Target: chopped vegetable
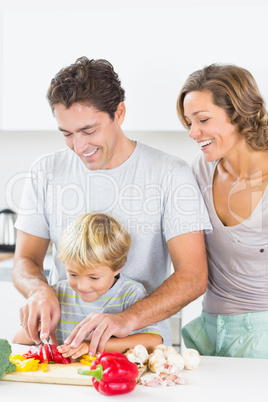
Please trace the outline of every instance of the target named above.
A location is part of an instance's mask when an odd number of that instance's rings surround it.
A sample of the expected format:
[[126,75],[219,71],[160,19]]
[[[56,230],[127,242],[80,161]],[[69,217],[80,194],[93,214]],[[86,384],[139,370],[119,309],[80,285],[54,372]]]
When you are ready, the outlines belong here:
[[91,356],[87,354],[85,354],[80,357],[86,360],[91,362],[95,360],[97,357],[98,356]]
[[57,350],[57,345],[50,344],[49,347],[46,343],[44,346],[45,350],[45,355],[44,357],[43,350],[43,345],[41,344],[40,343],[39,347],[34,346],[29,349],[23,356],[27,359],[31,358],[38,359],[41,363],[46,362],[50,363],[50,361],[55,362],[53,363],[68,364],[72,361],[68,358],[64,358],[61,353]]
[[93,361],[89,361],[85,359],[80,359],[80,363],[86,365],[91,366]]
[[4,375],[8,373],[12,372],[16,370],[16,365],[10,361],[10,357],[12,350],[11,351],[11,346],[7,340],[5,339],[0,339],[0,381]]
[[[69,358],[64,358],[60,352],[58,350],[56,345],[51,344],[50,346],[52,357],[51,355],[51,360],[56,363],[64,364],[68,364],[72,362],[71,361]],[[49,345],[44,345],[47,346]]]
[[14,364],[18,364],[27,359],[22,355],[16,354],[18,355],[11,355],[10,357],[10,361],[14,363]]
[[93,361],[96,359],[96,356],[92,356],[85,354],[81,356],[80,363],[86,365],[91,366]]
[[26,359],[17,363],[16,364],[16,370],[19,371],[23,372],[30,371],[35,371],[39,368],[38,367],[39,360],[37,360],[33,358],[29,359]]
[[93,376],[92,382],[95,389],[99,392],[105,395],[114,395],[127,393],[133,390],[137,384],[136,380],[139,374],[137,366],[128,360],[127,357],[120,353],[114,352],[103,352],[95,359],[91,366],[92,370],[88,371],[80,369],[77,373],[85,375]]
[[48,365],[47,367],[48,363],[41,363],[41,368],[43,372],[47,372],[48,370]]

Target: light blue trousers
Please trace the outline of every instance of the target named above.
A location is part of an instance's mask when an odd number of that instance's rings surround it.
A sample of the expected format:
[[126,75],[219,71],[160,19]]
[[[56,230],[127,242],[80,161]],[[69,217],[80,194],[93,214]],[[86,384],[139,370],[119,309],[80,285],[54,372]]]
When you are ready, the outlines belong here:
[[214,316],[202,311],[201,316],[188,323],[182,330],[183,339],[186,347],[198,350],[201,355],[216,356],[241,357],[252,358],[259,358],[268,359],[268,311],[227,316],[223,315]]

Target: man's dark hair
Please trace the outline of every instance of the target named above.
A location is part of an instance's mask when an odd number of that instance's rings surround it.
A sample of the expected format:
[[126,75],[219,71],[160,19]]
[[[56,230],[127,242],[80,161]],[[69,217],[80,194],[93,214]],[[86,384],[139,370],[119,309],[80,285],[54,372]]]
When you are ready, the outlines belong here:
[[113,120],[114,114],[117,109],[119,103],[125,101],[125,92],[121,85],[118,75],[114,70],[113,66],[105,59],[90,60],[86,57],[80,57],[71,65],[60,70],[51,81],[47,94],[47,98],[53,111],[56,104],[63,104],[67,109],[75,103],[80,103],[94,107],[100,111],[107,112]]

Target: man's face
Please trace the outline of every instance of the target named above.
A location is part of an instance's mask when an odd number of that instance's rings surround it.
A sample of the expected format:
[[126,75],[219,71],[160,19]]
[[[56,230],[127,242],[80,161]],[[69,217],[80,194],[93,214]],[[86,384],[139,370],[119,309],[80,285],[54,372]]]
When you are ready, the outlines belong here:
[[63,104],[56,104],[54,110],[54,114],[57,121],[59,130],[63,133],[66,145],[77,154],[89,170],[106,169],[111,169],[121,165],[122,145],[123,134],[121,129],[121,125],[124,119],[125,110],[124,103],[119,103],[116,113],[113,121],[108,113],[100,111],[94,107],[79,103],[75,103],[67,110]]

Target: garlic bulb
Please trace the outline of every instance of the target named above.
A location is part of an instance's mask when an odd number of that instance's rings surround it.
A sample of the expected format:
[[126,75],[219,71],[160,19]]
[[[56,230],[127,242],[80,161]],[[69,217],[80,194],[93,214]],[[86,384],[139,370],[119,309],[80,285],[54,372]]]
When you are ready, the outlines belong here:
[[164,351],[161,349],[155,349],[153,353],[150,355],[155,355],[153,356],[158,355],[164,356]]
[[152,372],[164,372],[165,368],[166,360],[164,356],[162,355],[157,354],[155,355],[153,354],[149,356],[149,360],[148,364],[149,368]]
[[175,353],[177,354],[172,353],[174,354],[169,355],[166,361],[166,364],[170,366],[170,370],[169,370],[171,374],[176,374],[180,371],[184,369],[185,363],[184,359],[181,354]]
[[167,347],[163,344],[160,344],[155,347],[155,351],[153,352],[156,352],[158,350],[164,351],[166,348]]
[[164,350],[164,355],[167,359],[170,355],[174,354],[178,354],[178,353],[175,348],[171,347],[172,346],[167,346]]
[[133,348],[128,350],[125,354],[130,361],[138,365],[138,366],[142,366],[147,362],[148,358],[148,352],[146,348],[142,345],[138,345]]
[[148,353],[147,349],[142,345],[136,345],[133,350],[134,353],[137,357],[141,359],[144,364],[148,359],[149,354]]
[[160,351],[161,351],[163,355],[167,358],[170,354],[177,354],[177,353],[176,349],[170,346],[166,346],[162,344],[158,345],[157,345],[153,353],[159,353],[160,355]]
[[199,364],[200,362],[200,356],[198,352],[194,349],[187,349],[183,352],[182,356],[184,360],[185,363],[184,367],[189,370],[195,369]]

